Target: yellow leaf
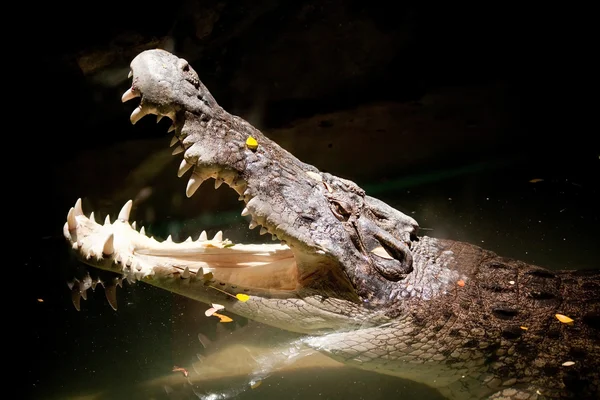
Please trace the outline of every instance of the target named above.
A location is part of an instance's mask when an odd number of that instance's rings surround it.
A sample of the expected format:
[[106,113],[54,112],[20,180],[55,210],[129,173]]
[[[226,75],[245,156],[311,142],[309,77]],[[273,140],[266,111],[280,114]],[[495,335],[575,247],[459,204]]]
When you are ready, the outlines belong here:
[[221,314],[215,313],[211,314],[220,318],[220,322],[223,323],[232,322],[233,320],[229,317]]
[[255,151],[258,147],[258,143],[256,139],[255,139],[251,136],[250,135],[246,141],[246,144],[249,149]]
[[566,324],[570,324],[574,322],[574,320],[564,315],[560,314],[555,314],[555,317],[561,322]]
[[532,183],[536,183],[544,181],[544,179],[536,178],[534,179],[532,179],[528,182]]
[[520,326],[521,329],[524,330],[528,330],[528,327],[524,326]]
[[251,297],[245,294],[236,294],[235,296],[239,301],[244,302],[248,301],[250,298]]

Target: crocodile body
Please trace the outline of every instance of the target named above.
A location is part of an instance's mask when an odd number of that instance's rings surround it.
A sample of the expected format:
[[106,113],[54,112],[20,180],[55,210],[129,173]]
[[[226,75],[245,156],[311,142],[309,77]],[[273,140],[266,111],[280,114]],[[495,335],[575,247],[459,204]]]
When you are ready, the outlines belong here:
[[[367,194],[353,182],[319,171],[294,157],[244,120],[226,112],[217,104],[188,62],[162,50],[148,50],[137,56],[131,63],[132,86],[123,96],[123,101],[140,98],[140,105],[131,113],[132,124],[149,113],[172,119],[174,155],[184,155],[177,175],[190,174],[185,195],[192,196],[202,182],[210,177],[235,189],[244,205],[242,215],[251,217],[250,227],[272,235],[280,244],[247,245],[230,243],[220,232],[210,240],[203,231],[197,239],[174,244],[170,237],[161,244],[128,222],[132,201],[124,205],[116,221],[100,224],[84,214],[79,200],[68,214],[63,233],[80,259],[89,265],[117,273],[131,281],[142,281],[202,302],[223,304],[228,311],[283,329],[307,334],[305,344],[351,366],[419,381],[436,388],[450,399],[483,399],[600,398],[600,273],[596,271],[551,271],[501,256],[467,243],[418,236],[418,222]],[[73,299],[78,307],[79,298],[94,282],[84,280],[73,287]],[[113,306],[115,281],[105,284],[109,300]],[[241,302],[233,296],[244,292],[251,299]]]

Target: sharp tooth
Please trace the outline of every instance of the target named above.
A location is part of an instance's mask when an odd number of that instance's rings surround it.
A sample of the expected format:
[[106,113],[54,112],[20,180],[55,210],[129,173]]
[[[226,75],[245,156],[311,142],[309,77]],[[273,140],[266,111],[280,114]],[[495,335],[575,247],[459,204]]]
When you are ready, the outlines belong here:
[[80,302],[81,294],[79,290],[74,288],[72,291],[72,301],[77,311],[80,311]]
[[136,221],[134,221],[131,225],[132,229],[136,230],[137,229],[136,226]]
[[126,102],[132,99],[140,96],[140,94],[135,91],[134,92],[132,88],[129,88],[122,96],[122,102]]
[[74,208],[74,210],[75,216],[84,215],[82,208],[82,202],[80,197],[76,202]]
[[102,252],[103,254],[108,256],[114,253],[114,237],[113,233],[111,233],[106,240],[103,246],[103,250]]
[[89,215],[89,220],[95,223],[96,222],[95,219],[94,212],[91,212],[90,217]]
[[145,228],[142,226],[139,232],[140,234],[145,236]]
[[241,216],[246,216],[250,214],[250,213],[247,207],[244,207],[244,208],[241,213]]
[[77,227],[77,221],[75,215],[75,211],[73,207],[71,207],[68,213],[67,218],[68,227],[69,231],[72,231],[76,229]]
[[157,119],[156,123],[159,123],[163,117],[163,115],[157,115]]
[[166,242],[172,242],[172,237],[170,234],[165,241]]
[[216,241],[222,241],[223,239],[223,235],[222,231],[218,231],[215,235],[213,239],[211,240]]
[[168,133],[175,131],[175,129],[176,129],[174,125],[171,125],[168,130]]
[[376,254],[376,255],[385,259],[395,259],[381,246],[379,246],[371,250],[371,253]]
[[140,105],[133,111],[130,117],[130,120],[132,124],[136,124],[140,119],[144,117],[147,113],[146,111],[142,109],[141,105]]
[[198,241],[207,241],[208,239],[207,240],[207,235],[206,231],[202,231],[198,239]]
[[260,235],[264,235],[264,234],[268,233],[268,231],[265,227],[261,227],[260,231]]
[[203,181],[204,180],[199,177],[194,175],[189,179],[186,189],[186,195],[188,198],[192,196],[196,191],[202,183]]
[[179,177],[183,176],[192,166],[192,164],[186,163],[188,162],[184,159],[181,163],[178,170],[177,175]]
[[183,146],[178,146],[172,151],[172,155],[176,155],[181,153],[185,150]]
[[175,136],[171,139],[169,147],[172,147],[179,142],[179,138],[178,140],[177,136]]
[[186,279],[188,279],[190,276],[190,272],[188,267],[186,266],[182,274],[181,273],[181,278]]
[[275,241],[279,239],[275,236],[277,235],[272,235],[272,240]]
[[116,311],[117,309],[116,285],[115,283],[114,283],[112,283],[112,284],[106,287],[105,286],[105,291],[106,297],[111,307]]
[[128,75],[128,79],[132,78],[133,74],[134,73],[130,70]]
[[118,220],[120,220],[124,222],[128,222],[130,213],[132,206],[132,200],[128,200],[122,208],[118,216]]
[[252,220],[249,225],[249,229],[253,229],[257,227],[258,225],[256,221]]
[[215,189],[217,189],[222,185],[223,181],[219,179],[215,179]]
[[107,215],[104,222],[104,226],[111,225],[110,218],[110,217],[111,216]]
[[238,201],[244,201],[245,199],[243,195],[241,195],[238,197]]

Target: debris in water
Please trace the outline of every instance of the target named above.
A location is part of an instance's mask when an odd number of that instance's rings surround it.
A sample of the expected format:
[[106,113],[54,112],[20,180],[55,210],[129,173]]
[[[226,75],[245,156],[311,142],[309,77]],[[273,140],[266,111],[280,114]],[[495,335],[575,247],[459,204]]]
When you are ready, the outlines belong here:
[[520,329],[524,330],[528,330],[528,327],[524,326],[520,326]]
[[463,287],[465,286],[465,284],[464,280],[459,280],[457,283],[458,286]]
[[37,301],[41,303],[45,302],[44,301],[42,298],[38,298]]
[[186,377],[188,377],[189,374],[187,370],[184,368],[176,366],[174,366],[172,371],[175,372],[182,372],[182,374]]
[[225,315],[219,314],[215,312],[211,315],[216,316],[220,318],[220,322],[223,323],[231,322],[234,320],[229,317]]
[[561,322],[567,324],[571,324],[575,321],[567,316],[560,314],[555,314],[555,317]]
[[259,387],[261,385],[262,381],[260,380],[252,380],[251,382],[250,380],[250,385],[251,389],[255,389]]
[[211,308],[210,308],[205,311],[205,315],[208,317],[212,316],[215,312],[221,310],[225,308],[223,305],[213,303]]
[[528,182],[531,183],[536,183],[544,181],[544,179],[536,178],[534,179],[532,179]]
[[562,362],[562,366],[568,366],[566,367],[574,365],[576,363],[573,361],[567,361],[563,363]]

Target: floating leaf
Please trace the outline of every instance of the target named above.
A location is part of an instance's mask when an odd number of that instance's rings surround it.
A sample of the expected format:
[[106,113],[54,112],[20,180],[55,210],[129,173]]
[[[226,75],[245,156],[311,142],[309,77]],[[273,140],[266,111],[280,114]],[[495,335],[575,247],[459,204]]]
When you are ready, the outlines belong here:
[[208,317],[211,316],[217,311],[224,309],[225,307],[219,304],[217,304],[213,303],[211,308],[210,308],[205,311],[205,315]]
[[44,301],[42,298],[38,298],[37,301],[41,303],[45,302]]
[[239,301],[244,302],[248,301],[250,298],[251,297],[245,294],[236,294],[235,296]]
[[555,314],[555,317],[561,322],[566,324],[570,324],[574,322],[575,321],[567,316],[560,314]]
[[255,139],[251,136],[250,135],[246,141],[246,144],[249,149],[255,151],[258,147],[258,143],[256,139]]
[[220,322],[223,323],[232,322],[233,320],[229,317],[221,314],[215,313],[212,314],[220,318]]
[[212,308],[210,308],[205,311],[205,315],[208,317],[212,316],[216,311],[218,311],[217,309],[210,307]]
[[520,329],[524,330],[528,330],[528,327],[524,326],[520,326]]
[[528,182],[531,183],[536,183],[544,181],[544,179],[536,178],[537,179],[532,179]]
[[575,364],[575,362],[573,361],[567,361],[563,363],[562,362],[562,366],[571,366]]
[[458,286],[463,287],[465,286],[465,284],[464,280],[459,280],[457,283]]

